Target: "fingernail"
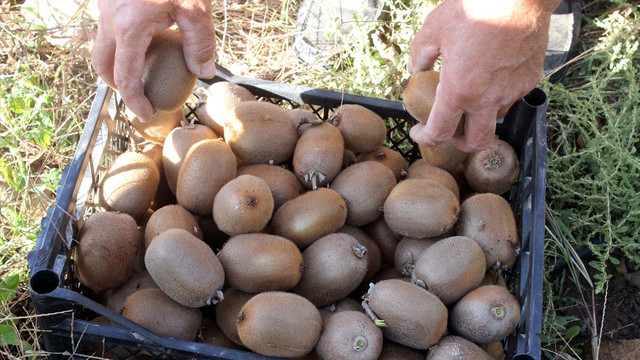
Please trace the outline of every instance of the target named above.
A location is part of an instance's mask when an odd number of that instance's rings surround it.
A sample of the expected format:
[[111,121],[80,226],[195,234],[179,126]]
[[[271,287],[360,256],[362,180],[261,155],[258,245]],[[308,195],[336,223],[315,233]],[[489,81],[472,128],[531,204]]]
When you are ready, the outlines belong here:
[[215,67],[213,60],[210,60],[201,66],[200,73],[200,77],[208,79],[214,77],[216,72]]

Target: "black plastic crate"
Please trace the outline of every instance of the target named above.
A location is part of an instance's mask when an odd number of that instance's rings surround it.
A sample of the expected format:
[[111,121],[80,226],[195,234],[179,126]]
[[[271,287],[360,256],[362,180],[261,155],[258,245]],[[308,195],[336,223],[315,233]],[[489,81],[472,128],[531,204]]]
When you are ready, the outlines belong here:
[[[42,221],[42,229],[35,247],[27,256],[31,273],[30,289],[36,312],[43,348],[55,358],[102,356],[110,358],[213,359],[267,359],[263,356],[243,351],[226,349],[210,345],[159,336],[126,319],[90,298],[74,276],[72,254],[78,229],[83,219],[96,210],[91,199],[106,168],[116,156],[127,149],[131,127],[123,113],[125,107],[117,94],[100,81],[91,110],[72,162],[63,172],[56,201]],[[522,251],[518,262],[507,277],[509,287],[519,299],[522,306],[521,319],[516,331],[505,340],[507,359],[541,359],[541,347],[539,335],[541,330],[543,291],[543,258],[546,158],[546,95],[541,89],[535,89],[512,106],[503,122],[497,125],[497,135],[512,145],[519,156],[521,169],[518,181],[505,196],[515,212],[522,242]],[[199,81],[197,85],[205,87],[214,82],[224,80],[234,82],[247,88],[261,99],[294,108],[306,103],[320,118],[327,119],[333,109],[344,103],[360,104],[380,114],[388,123],[388,146],[401,152],[410,162],[420,157],[419,148],[410,139],[408,133],[415,120],[406,111],[401,102],[366,97],[319,89],[235,76],[222,68],[218,68],[218,76],[207,83]],[[88,321],[96,315],[103,315],[119,326]],[[195,117],[193,110],[187,116]]]

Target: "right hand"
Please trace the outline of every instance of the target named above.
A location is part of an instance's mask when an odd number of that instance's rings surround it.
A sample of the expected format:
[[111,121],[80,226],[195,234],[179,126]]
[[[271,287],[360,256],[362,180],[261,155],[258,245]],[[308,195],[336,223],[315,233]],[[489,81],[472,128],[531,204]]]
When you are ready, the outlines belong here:
[[127,107],[143,121],[148,121],[153,113],[152,105],[144,94],[142,79],[146,51],[154,35],[177,23],[183,37],[183,50],[188,68],[196,76],[202,78],[212,78],[215,74],[214,58],[215,46],[215,37],[213,23],[211,18],[212,10],[211,0],[99,0],[100,22],[92,56],[92,65],[99,76],[111,87],[118,90]]

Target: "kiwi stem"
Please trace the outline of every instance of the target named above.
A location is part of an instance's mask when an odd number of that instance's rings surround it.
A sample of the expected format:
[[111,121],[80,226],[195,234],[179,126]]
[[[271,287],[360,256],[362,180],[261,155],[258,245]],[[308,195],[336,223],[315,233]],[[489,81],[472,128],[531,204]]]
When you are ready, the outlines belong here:
[[366,349],[367,347],[367,338],[361,335],[357,335],[359,336],[356,336],[352,345],[353,350],[360,352]]
[[502,305],[498,305],[491,308],[490,312],[492,316],[493,317],[498,320],[504,319],[506,315],[506,311],[505,309]]
[[366,247],[362,245],[358,244],[352,244],[352,249],[355,255],[359,258],[363,258],[365,255],[367,251]]
[[326,121],[328,122],[335,126],[337,126],[340,121],[340,115],[336,114],[334,114]]
[[214,305],[218,303],[224,299],[224,296],[222,291],[221,290],[217,290],[215,294],[207,302],[208,306],[209,305],[213,304]]
[[386,323],[383,319],[379,319],[375,314],[371,308],[369,304],[368,299],[364,299],[361,304],[367,316],[372,319],[372,320],[377,327],[387,327]]

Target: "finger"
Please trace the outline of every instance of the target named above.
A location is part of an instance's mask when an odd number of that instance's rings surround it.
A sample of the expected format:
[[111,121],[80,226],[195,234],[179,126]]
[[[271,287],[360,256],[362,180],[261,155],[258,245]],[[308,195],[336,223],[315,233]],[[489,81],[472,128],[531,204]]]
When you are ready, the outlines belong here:
[[114,79],[121,96],[127,107],[139,117],[143,121],[147,121],[151,118],[153,111],[152,105],[144,94],[144,90],[142,82],[142,77],[144,69],[145,53],[151,41],[151,35],[141,34],[138,36],[132,36],[128,37],[124,36],[118,42],[118,47],[116,48],[114,68]]
[[455,137],[450,141],[459,149],[466,152],[475,152],[486,149],[495,138],[496,122],[498,110],[494,108],[480,111],[471,111],[466,113],[464,135],[459,137]]
[[208,0],[190,9],[179,9],[176,15],[176,23],[180,29],[183,40],[183,49],[187,65],[192,73],[201,78],[212,78],[215,74],[214,56],[216,43],[214,27],[211,16],[211,4]]
[[410,46],[410,60],[408,66],[408,72],[413,73],[419,71],[428,70],[432,68],[436,60],[440,55],[439,37],[437,35],[438,33],[435,21],[430,21],[430,17],[428,15],[420,29],[416,34]]
[[424,146],[433,146],[438,145],[433,142],[426,131],[424,124],[418,123],[411,128],[409,134],[412,139],[419,145]]
[[430,138],[431,141],[437,144],[448,141],[452,138],[464,112],[462,108],[450,102],[447,92],[442,83],[439,83],[437,87],[433,105],[426,124],[425,130]]
[[105,26],[101,24],[98,30],[91,59],[92,66],[97,74],[98,74],[107,85],[117,90],[117,89],[114,79],[114,60],[116,48],[115,39],[110,35],[109,31],[105,30]]

